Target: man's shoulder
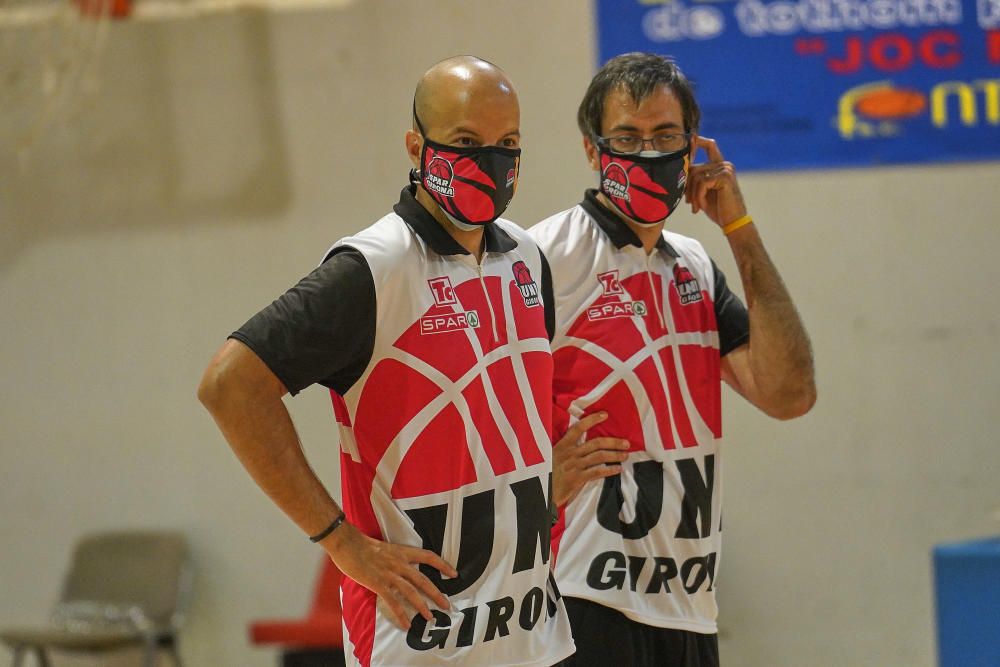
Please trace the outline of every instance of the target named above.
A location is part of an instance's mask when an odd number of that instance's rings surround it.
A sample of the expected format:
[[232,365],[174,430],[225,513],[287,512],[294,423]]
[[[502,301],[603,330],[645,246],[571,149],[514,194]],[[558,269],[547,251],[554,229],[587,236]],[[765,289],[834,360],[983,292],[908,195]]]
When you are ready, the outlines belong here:
[[708,260],[708,254],[701,242],[695,238],[682,235],[678,233],[664,230],[663,235],[665,240],[681,257],[690,258],[696,258]]
[[679,257],[678,262],[685,267],[695,273],[698,277],[702,277],[710,283],[713,283],[715,278],[712,259],[700,241],[694,238],[672,232],[664,231],[664,237],[666,241],[674,250]]
[[492,224],[497,226],[517,242],[526,242],[532,245],[537,245],[534,240],[522,226],[506,218],[497,218]]
[[391,262],[399,259],[412,249],[414,240],[413,236],[405,222],[396,212],[390,212],[366,228],[336,241],[326,253],[324,260],[340,248],[349,247],[361,253],[369,262],[382,260]]
[[571,207],[553,214],[537,223],[528,229],[528,233],[534,237],[548,237],[557,235],[562,232],[567,224],[576,224],[589,218],[589,216],[579,203]]
[[578,204],[572,207],[556,213],[544,219],[528,229],[527,234],[531,236],[550,260],[552,255],[557,255],[569,252],[582,237],[590,236],[592,224],[589,216],[582,206]]

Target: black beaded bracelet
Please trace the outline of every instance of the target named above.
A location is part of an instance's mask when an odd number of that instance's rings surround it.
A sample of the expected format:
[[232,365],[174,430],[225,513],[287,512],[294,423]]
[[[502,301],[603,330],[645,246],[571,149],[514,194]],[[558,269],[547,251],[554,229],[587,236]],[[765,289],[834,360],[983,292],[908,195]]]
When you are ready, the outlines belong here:
[[346,514],[342,512],[340,516],[333,520],[333,522],[324,530],[316,535],[310,537],[309,539],[314,543],[320,542],[328,536],[339,527],[346,519]]

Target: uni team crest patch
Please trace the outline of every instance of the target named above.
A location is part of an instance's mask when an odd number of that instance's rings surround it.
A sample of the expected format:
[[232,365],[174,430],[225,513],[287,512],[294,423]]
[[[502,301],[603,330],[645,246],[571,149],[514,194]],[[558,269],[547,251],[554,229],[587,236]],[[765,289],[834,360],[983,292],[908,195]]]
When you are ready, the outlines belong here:
[[517,261],[512,266],[515,282],[519,289],[526,307],[538,306],[539,301],[537,285],[530,274],[530,271],[523,261]]
[[688,268],[676,263],[673,270],[674,276],[674,284],[678,294],[681,304],[686,305],[697,302],[702,301],[702,293],[699,284]]

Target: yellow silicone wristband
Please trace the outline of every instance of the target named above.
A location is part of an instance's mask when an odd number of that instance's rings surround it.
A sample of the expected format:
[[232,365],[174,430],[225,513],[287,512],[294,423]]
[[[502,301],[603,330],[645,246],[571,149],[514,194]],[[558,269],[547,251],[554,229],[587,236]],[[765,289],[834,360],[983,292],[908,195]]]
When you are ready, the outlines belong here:
[[750,215],[745,215],[725,225],[722,229],[723,233],[727,236],[739,229],[754,222]]

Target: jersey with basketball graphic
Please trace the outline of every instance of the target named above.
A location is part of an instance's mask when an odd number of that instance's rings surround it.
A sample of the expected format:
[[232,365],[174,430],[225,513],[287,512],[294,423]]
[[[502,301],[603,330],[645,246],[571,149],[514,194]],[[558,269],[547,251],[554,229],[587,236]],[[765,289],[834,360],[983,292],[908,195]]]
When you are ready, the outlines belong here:
[[557,325],[553,341],[554,379],[554,426],[557,437],[583,416],[605,410],[610,418],[592,429],[586,437],[610,436],[628,439],[631,451],[620,475],[588,483],[565,508],[555,534],[557,579],[564,595],[588,599],[616,609],[639,623],[702,633],[716,633],[715,581],[719,563],[722,501],[720,327],[724,354],[749,339],[746,312],[698,241],[665,231],[653,253],[647,256],[636,236],[589,192],[581,205],[550,217],[529,230],[550,262],[555,290]]
[[537,247],[519,227],[502,219],[495,222],[511,243],[505,252],[485,252],[480,264],[472,254],[438,254],[394,212],[359,234],[336,244],[361,252],[370,268],[376,292],[376,329],[371,360],[359,379],[342,395],[332,394],[341,435],[342,491],[348,520],[368,535],[394,543],[428,548],[456,566],[460,575],[450,580],[426,565],[420,568],[449,598],[451,610],[434,609],[431,623],[416,615],[408,632],[397,630],[366,588],[347,579],[342,590],[351,655],[362,665],[551,665],[572,653],[572,642],[559,594],[550,575],[549,491],[551,470],[551,398],[552,362],[539,282],[543,261]]

